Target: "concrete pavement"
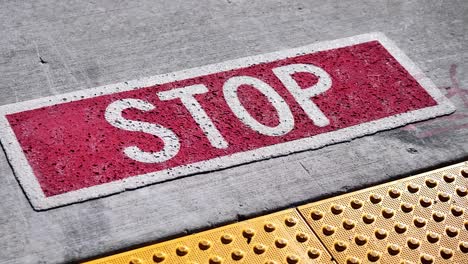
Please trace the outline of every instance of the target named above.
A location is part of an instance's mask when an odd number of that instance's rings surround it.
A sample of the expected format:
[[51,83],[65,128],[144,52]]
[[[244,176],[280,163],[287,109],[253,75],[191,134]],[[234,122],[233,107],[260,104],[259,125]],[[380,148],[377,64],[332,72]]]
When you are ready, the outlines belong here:
[[1,245],[0,263],[57,263],[72,262],[118,251],[270,212],[341,193],[369,186],[466,159],[468,151],[467,17],[467,4],[463,1],[401,1],[397,2],[375,1],[231,1],[101,1],[97,3],[78,1],[7,1],[0,9],[0,92],[0,105],[113,83],[309,44],[317,41],[335,39],[380,30],[393,40],[425,73],[458,108],[453,115],[411,125],[327,147],[158,184],[103,198],[41,212],[33,210],[16,180],[3,152],[0,156],[0,228]]

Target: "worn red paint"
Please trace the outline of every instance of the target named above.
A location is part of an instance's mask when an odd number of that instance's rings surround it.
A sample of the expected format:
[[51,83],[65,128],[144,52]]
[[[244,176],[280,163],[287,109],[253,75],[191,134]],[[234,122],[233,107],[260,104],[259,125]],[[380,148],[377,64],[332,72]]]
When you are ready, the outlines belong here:
[[[69,102],[8,115],[8,120],[45,195],[51,196],[134,176],[219,157],[312,136],[438,104],[432,98],[404,68],[376,41],[351,46],[309,54],[281,60],[140,89]],[[266,136],[253,131],[234,116],[222,96],[222,84],[231,77],[240,75],[251,76],[270,84],[288,104],[294,116],[294,129],[283,136]],[[127,98],[143,99],[157,106],[156,110],[145,112],[130,108],[123,113],[125,118],[163,125],[173,131],[180,139],[180,150],[174,158],[162,163],[141,163],[126,157],[123,152],[124,147],[135,145],[146,151],[159,151],[163,145],[161,140],[149,134],[122,130],[110,125],[104,118],[106,107],[114,101]],[[323,69],[332,77],[332,88],[312,99],[330,121],[329,125],[322,127],[315,126],[297,102],[272,72],[273,68],[294,63],[310,63]],[[179,100],[161,101],[156,92],[202,83],[208,87],[209,92],[195,96],[218,129],[229,144],[228,148],[220,149],[212,147],[203,132]],[[273,126],[278,123],[278,117],[274,109],[263,96],[247,87],[241,87],[239,93],[241,101],[252,115],[265,125]],[[312,74],[299,74],[294,79],[306,88],[318,80]]]

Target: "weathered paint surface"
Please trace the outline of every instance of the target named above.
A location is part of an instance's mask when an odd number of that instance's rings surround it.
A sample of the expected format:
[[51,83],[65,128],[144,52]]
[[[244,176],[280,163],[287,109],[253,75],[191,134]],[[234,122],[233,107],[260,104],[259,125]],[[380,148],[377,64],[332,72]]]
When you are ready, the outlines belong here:
[[135,83],[118,84],[1,107],[7,118],[2,121],[3,144],[20,181],[36,209],[44,209],[97,197],[170,179],[319,147],[360,136],[453,112],[454,108],[424,75],[393,43],[380,33],[371,33],[348,38],[314,44],[300,48],[246,58],[151,78]]

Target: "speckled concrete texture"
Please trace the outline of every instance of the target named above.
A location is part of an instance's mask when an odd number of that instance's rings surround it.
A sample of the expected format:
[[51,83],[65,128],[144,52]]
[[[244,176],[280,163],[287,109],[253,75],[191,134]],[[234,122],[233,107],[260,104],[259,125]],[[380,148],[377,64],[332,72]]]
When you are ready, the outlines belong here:
[[6,1],[0,9],[0,75],[1,105],[150,76],[293,47],[380,30],[393,40],[458,108],[455,114],[360,138],[349,142],[200,175],[167,182],[99,199],[42,212],[34,211],[16,180],[4,154],[0,153],[0,232],[1,242],[0,263],[64,263],[109,253],[273,211],[398,178],[417,172],[466,159],[468,151],[468,94],[466,13],[468,8],[464,1],[401,1],[389,3],[382,1],[231,1],[102,1],[98,3],[79,1]]

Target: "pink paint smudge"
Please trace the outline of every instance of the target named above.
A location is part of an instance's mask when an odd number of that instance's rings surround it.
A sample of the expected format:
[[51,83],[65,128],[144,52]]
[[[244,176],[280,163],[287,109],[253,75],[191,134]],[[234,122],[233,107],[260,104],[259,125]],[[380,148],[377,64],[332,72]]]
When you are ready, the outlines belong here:
[[[410,124],[400,129],[406,131],[410,131],[415,132],[415,136],[418,138],[426,138],[445,133],[450,131],[464,129],[468,129],[468,123],[464,124],[451,124],[448,126],[440,128],[432,128],[422,131],[423,129],[417,124]],[[468,109],[468,90],[461,88],[457,76],[457,65],[453,63],[450,67],[449,71],[451,82],[451,86],[443,88],[443,89],[447,90],[446,97],[451,98],[455,97],[461,99],[463,103],[463,109]],[[468,118],[468,114],[462,113],[457,113],[451,115],[442,117],[438,119],[429,120],[423,123],[426,124],[434,124],[436,121],[441,119],[453,121],[458,120],[465,120]]]

